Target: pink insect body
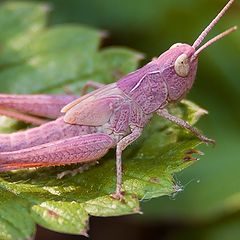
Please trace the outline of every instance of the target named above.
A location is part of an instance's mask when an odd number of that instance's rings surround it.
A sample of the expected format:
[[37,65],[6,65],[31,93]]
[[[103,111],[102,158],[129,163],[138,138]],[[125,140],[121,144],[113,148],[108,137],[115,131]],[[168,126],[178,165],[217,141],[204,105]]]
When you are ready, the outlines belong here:
[[[4,171],[23,168],[63,165],[73,163],[82,163],[96,161],[104,155],[112,148],[116,148],[117,185],[114,197],[118,198],[122,198],[122,161],[121,156],[123,150],[140,136],[145,126],[155,113],[164,118],[169,120],[190,131],[201,140],[206,143],[214,143],[214,140],[209,139],[201,134],[197,129],[190,126],[187,122],[168,113],[166,106],[171,103],[178,102],[183,99],[192,87],[196,76],[199,53],[214,42],[225,36],[236,29],[236,27],[230,29],[214,38],[206,43],[202,47],[198,48],[208,33],[224,14],[233,2],[235,0],[230,0],[228,3],[218,15],[202,33],[192,46],[185,44],[174,44],[171,48],[149,63],[136,71],[127,75],[116,82],[102,87],[97,84],[91,83],[91,86],[101,87],[96,90],[77,99],[76,96],[66,97],[62,97],[60,101],[51,99],[55,105],[52,116],[50,110],[47,116],[52,117],[56,117],[60,116],[60,109],[66,102],[70,103],[64,107],[61,112],[66,115],[54,121],[42,125],[34,129],[12,134],[0,134],[0,171]],[[0,107],[11,107],[16,110],[21,110],[15,100],[14,105],[8,96],[4,96],[5,102],[0,97]],[[22,112],[39,116],[44,116],[43,111],[38,114],[33,107],[25,107]]]
[[[62,115],[60,110],[63,106],[76,99],[79,96],[69,95],[14,95],[0,94],[0,115],[4,115],[18,119],[28,123],[31,123],[35,125],[41,125],[47,121],[36,117],[38,116],[47,118],[52,119],[56,119]],[[17,112],[20,111],[21,113]]]
[[59,117],[57,120],[48,122],[44,124],[39,127],[32,128],[28,130],[24,131],[20,131],[15,133],[9,134],[0,134],[0,152],[6,152],[15,151],[36,146],[43,144],[52,142],[77,136],[94,133],[98,130],[94,127],[88,126],[66,124],[63,119],[63,117]]

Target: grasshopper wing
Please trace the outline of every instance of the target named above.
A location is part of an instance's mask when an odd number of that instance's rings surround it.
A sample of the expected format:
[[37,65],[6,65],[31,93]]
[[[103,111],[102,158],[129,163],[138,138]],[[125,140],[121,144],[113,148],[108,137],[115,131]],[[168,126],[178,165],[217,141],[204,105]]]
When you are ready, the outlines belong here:
[[99,90],[93,92],[87,96],[84,96],[76,100],[65,107],[68,110],[64,110],[66,113],[64,117],[64,121],[68,123],[73,124],[92,126],[100,126],[108,122],[111,116],[116,108],[123,100],[122,92],[116,86],[111,84],[103,88],[99,92]]

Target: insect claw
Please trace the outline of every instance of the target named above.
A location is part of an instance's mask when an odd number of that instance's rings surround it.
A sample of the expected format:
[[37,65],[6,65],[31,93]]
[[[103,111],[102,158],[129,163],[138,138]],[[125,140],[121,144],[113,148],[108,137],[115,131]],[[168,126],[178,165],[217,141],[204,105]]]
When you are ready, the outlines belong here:
[[206,139],[201,140],[207,145],[212,144],[214,147],[216,145],[216,141],[212,139],[204,138]]
[[122,191],[120,192],[116,192],[110,195],[113,199],[118,200],[121,202],[125,202],[124,199],[124,192]]

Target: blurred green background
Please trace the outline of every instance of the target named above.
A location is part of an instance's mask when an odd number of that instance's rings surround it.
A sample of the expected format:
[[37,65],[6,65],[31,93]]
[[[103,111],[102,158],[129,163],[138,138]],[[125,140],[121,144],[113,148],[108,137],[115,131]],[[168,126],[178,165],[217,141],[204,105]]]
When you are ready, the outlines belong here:
[[[239,109],[240,99],[240,31],[237,31],[203,52],[200,58],[198,75],[194,87],[187,97],[209,111],[210,115],[201,120],[198,126],[208,136],[216,139],[217,143],[215,147],[201,147],[205,154],[198,163],[184,171],[176,177],[183,186],[184,191],[175,196],[156,199],[142,203],[143,216],[131,217],[125,221],[136,222],[141,226],[145,224],[153,227],[147,228],[152,233],[154,228],[161,229],[162,233],[158,233],[151,238],[153,239],[179,239],[240,239],[240,158],[239,154],[240,140],[240,113]],[[49,15],[48,25],[54,25],[64,23],[81,23],[101,29],[109,33],[102,46],[117,45],[127,46],[145,54],[145,59],[142,64],[159,55],[174,43],[179,42],[193,43],[203,29],[226,3],[226,0],[200,0],[196,1],[188,0],[179,1],[175,0],[123,0],[119,1],[105,0],[98,1],[94,0],[50,0],[52,10]],[[236,1],[227,14],[208,36],[209,38],[234,25],[240,25],[240,2]]]

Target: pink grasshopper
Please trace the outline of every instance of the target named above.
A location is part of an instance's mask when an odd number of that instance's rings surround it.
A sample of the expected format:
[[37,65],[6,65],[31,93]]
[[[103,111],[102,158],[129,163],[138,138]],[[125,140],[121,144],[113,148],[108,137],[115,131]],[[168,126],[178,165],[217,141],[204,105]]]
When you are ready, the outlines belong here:
[[[116,160],[117,178],[116,191],[113,197],[122,198],[122,151],[140,136],[145,126],[152,117],[154,113],[192,132],[197,138],[206,143],[214,143],[214,141],[204,136],[196,129],[183,120],[170,114],[166,108],[170,103],[178,102],[183,99],[192,87],[196,76],[199,54],[207,47],[236,29],[236,27],[231,28],[199,47],[206,36],[228,9],[235,0],[230,0],[228,3],[197,39],[192,46],[179,43],[174,45],[160,56],[136,71],[131,73],[114,83],[100,87],[92,92],[81,97],[73,96],[31,95],[0,95],[0,113],[36,124],[44,123],[38,127],[21,132],[0,135],[0,171],[5,171],[24,168],[63,165],[74,163],[85,163],[98,160],[112,148],[116,148]],[[58,118],[54,121],[45,123],[37,117]],[[65,115],[61,116],[60,110]]]

